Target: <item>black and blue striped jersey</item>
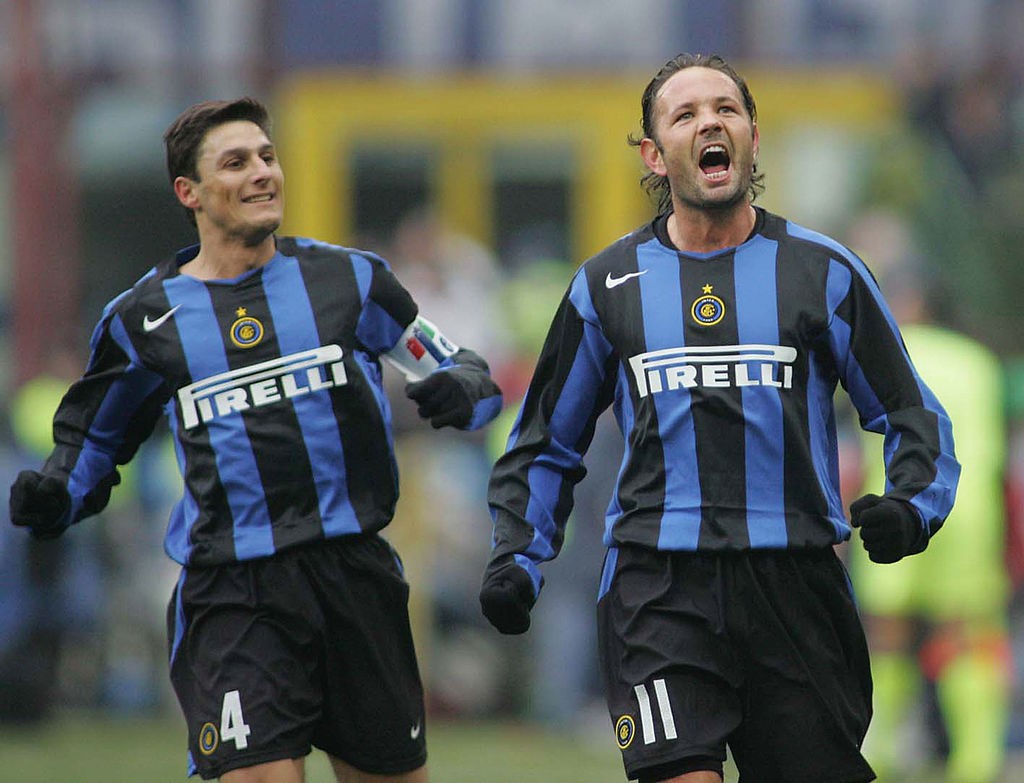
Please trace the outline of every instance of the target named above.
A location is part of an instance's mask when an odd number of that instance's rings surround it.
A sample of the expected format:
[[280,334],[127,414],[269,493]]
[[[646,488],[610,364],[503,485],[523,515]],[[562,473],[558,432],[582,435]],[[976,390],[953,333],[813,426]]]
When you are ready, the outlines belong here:
[[[379,357],[393,348],[417,315],[417,306],[383,260],[375,255],[301,238],[280,237],[275,255],[267,264],[233,279],[205,281],[178,272],[200,249],[194,245],[154,268],[107,306],[91,338],[91,356],[83,377],[70,387],[54,419],[55,448],[42,470],[66,481],[72,501],[67,523],[77,522],[97,510],[90,498],[135,452],[164,413],[169,423],[184,484],[183,496],[172,510],[164,545],[169,556],[181,564],[208,565],[267,556],[291,545],[384,528],[392,517],[398,493],[389,404],[384,392]],[[502,400],[482,358],[462,349],[446,360],[479,375],[472,427],[497,415]]]
[[506,450],[493,469],[488,496],[495,527],[491,570],[519,563],[540,586],[539,564],[557,555],[598,414],[611,404],[626,446],[606,516],[605,545],[632,544],[664,550],[707,551],[828,547],[851,536],[839,491],[838,448],[832,396],[840,382],[856,406],[864,429],[885,433],[889,492],[914,504],[929,537],[939,528],[952,507],[959,472],[948,416],[913,368],[895,323],[870,272],[856,255],[832,240],[758,208],[756,228],[744,244],[707,255],[677,252],[656,221],[622,238],[580,266],[557,311]]

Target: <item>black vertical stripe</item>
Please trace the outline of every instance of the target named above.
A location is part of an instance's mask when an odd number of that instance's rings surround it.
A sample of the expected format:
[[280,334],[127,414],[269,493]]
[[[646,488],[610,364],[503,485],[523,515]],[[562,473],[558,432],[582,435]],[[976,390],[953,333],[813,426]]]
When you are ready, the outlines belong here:
[[[363,370],[356,361],[355,352],[362,351],[355,338],[361,307],[357,280],[350,256],[322,246],[311,246],[296,251],[317,328],[325,343],[338,342],[342,346],[348,383],[331,389],[332,405],[340,433],[350,502],[363,529],[377,529],[391,519],[398,499],[397,469],[388,444],[383,415],[380,411],[371,386],[381,383],[379,364],[363,351],[366,366],[373,377],[365,379]],[[378,275],[390,276],[383,265],[375,263],[369,296],[393,314],[398,324],[415,317],[415,306],[407,294],[394,283],[389,286],[378,283]],[[350,411],[360,411],[358,416],[351,415]]]
[[[616,500],[631,531],[631,540],[658,541],[662,514],[650,511],[664,509],[666,498],[666,482],[664,445],[661,440],[657,411],[652,396],[641,400],[635,383],[630,380],[627,385],[634,416],[633,431],[624,433],[626,449],[630,454],[618,484]],[[604,263],[587,266],[588,282],[593,302],[600,316],[604,334],[614,348],[612,358],[620,361],[627,378],[632,378],[632,371],[627,364],[630,357],[647,351],[640,285],[631,284],[621,285],[609,290],[605,281],[610,270],[615,277],[628,273],[641,271],[637,256],[637,247],[650,240],[652,235],[644,231],[635,242],[620,243]],[[616,367],[609,373],[612,380],[620,368]],[[636,451],[642,449],[642,458]]]
[[[232,537],[223,535],[223,529],[233,523],[233,514],[222,482],[207,427],[196,427],[185,431],[179,409],[176,425],[183,461],[183,477],[187,492],[191,492],[201,512],[189,531],[189,543],[193,548],[192,556],[202,562],[224,562],[237,559]],[[131,323],[131,333],[143,364],[161,369],[169,386],[175,390],[194,381],[188,373],[188,363],[176,325],[169,322],[168,327],[144,334],[139,333],[140,323]],[[145,308],[156,313],[166,313],[172,305],[161,284],[145,287]],[[165,268],[163,272],[172,272],[171,268]],[[139,313],[133,309],[124,312]]]
[[[583,321],[569,300],[568,293],[562,299],[540,353],[535,371],[523,403],[519,432],[512,446],[495,464],[489,486],[490,505],[514,522],[495,529],[494,555],[527,551],[533,538],[533,528],[526,524],[516,524],[514,520],[525,520],[531,494],[528,482],[528,466],[537,455],[544,452],[552,441],[547,425],[562,393],[583,337]],[[583,467],[564,471],[563,483],[572,487],[583,478]],[[565,508],[566,497],[564,485],[560,488],[556,508]],[[563,532],[559,530],[551,539],[556,551],[561,544]]]
[[[727,387],[710,387],[702,382],[692,393],[692,410],[703,512],[699,546],[721,546],[723,541],[731,541],[739,545],[747,545],[745,454],[745,423],[741,390],[730,383]],[[730,252],[708,259],[685,259],[680,268],[686,346],[717,346],[738,344],[739,340],[735,301],[734,274],[734,254]],[[700,323],[692,313],[693,303],[707,293],[717,297],[724,303],[724,314],[718,323],[707,325]],[[699,378],[708,365],[698,365],[697,369]]]
[[[829,255],[824,248],[790,238],[779,243],[777,286],[780,343],[797,347],[797,356],[793,366],[793,388],[781,396],[785,431],[785,454],[784,471],[787,532],[791,546],[797,547],[815,543],[809,536],[817,532],[808,526],[808,514],[827,518],[829,509],[820,481],[814,469],[809,422],[808,377],[813,370],[819,381],[812,387],[830,399],[836,387],[838,375],[827,339],[829,313],[826,298]],[[825,426],[835,428],[834,416]]]
[[[283,437],[296,437],[301,430],[294,408],[289,404],[276,404],[242,411],[241,415],[259,474],[251,479],[261,483],[271,521],[274,544],[277,549],[295,543],[294,535],[308,537],[308,520],[315,520],[319,525],[319,503],[306,449],[290,449],[290,460],[281,460],[275,441]],[[219,325],[229,368],[238,369],[280,357],[281,353],[277,338],[278,329],[288,328],[274,323],[262,286],[262,269],[241,283],[233,285],[208,284],[208,288]],[[232,325],[243,315],[258,320],[264,328],[263,338],[251,347],[238,347],[230,338]]]

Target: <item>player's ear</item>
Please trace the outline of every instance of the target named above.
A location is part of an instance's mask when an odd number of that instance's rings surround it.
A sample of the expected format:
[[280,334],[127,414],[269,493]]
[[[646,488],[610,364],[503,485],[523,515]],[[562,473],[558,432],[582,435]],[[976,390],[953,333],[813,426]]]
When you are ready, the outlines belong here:
[[186,208],[194,210],[199,207],[199,202],[196,185],[195,181],[183,176],[179,176],[173,181],[173,186],[175,194],[180,203]]
[[647,167],[655,174],[659,176],[665,176],[667,173],[659,146],[653,139],[646,137],[641,140],[639,148],[641,157]]

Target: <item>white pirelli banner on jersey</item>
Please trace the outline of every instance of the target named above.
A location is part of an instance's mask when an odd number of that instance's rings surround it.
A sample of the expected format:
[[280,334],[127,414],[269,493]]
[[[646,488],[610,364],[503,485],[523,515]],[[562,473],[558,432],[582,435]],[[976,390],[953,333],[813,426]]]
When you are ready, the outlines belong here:
[[792,388],[792,364],[798,355],[795,348],[787,346],[752,344],[736,345],[678,347],[638,354],[628,359],[635,378],[638,394],[642,398],[652,394],[684,388],[705,387],[741,387],[762,386],[786,389]]
[[343,351],[339,345],[331,344],[211,376],[179,389],[178,396],[184,429],[188,429],[216,418],[345,384],[348,378],[342,361]]

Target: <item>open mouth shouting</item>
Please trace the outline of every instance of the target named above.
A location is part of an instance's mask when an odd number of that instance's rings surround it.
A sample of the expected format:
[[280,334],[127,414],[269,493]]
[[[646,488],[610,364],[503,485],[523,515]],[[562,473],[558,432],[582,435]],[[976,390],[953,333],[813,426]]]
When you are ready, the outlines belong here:
[[700,153],[698,164],[706,180],[713,183],[723,182],[728,178],[731,160],[729,153],[725,146],[720,143],[712,143],[705,147]]

